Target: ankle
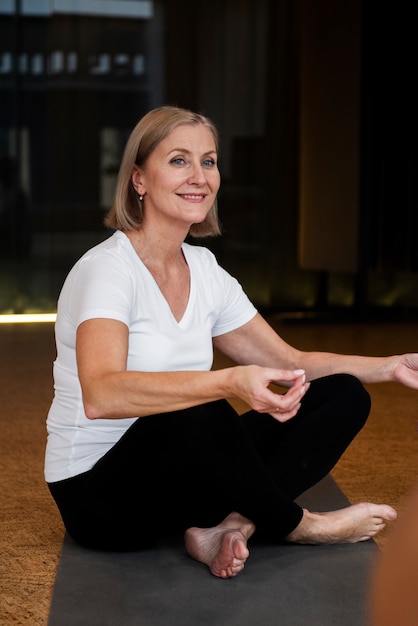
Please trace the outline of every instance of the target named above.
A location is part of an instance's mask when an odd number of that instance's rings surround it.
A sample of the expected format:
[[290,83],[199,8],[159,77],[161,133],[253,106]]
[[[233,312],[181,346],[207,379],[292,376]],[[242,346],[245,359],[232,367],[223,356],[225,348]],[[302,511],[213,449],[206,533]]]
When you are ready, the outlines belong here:
[[253,535],[256,529],[255,525],[252,521],[238,513],[234,512],[230,513],[221,524],[222,527],[239,530],[244,537],[248,539]]
[[296,542],[305,541],[315,535],[315,530],[319,518],[319,514],[313,513],[306,509],[303,509],[303,515],[301,520],[294,530],[289,533],[286,537],[286,540],[290,542]]

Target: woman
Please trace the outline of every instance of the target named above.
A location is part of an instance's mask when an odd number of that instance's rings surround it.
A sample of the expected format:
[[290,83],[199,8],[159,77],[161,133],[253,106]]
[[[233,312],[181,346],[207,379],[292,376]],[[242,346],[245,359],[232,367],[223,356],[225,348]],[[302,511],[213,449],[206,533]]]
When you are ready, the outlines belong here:
[[[327,474],[363,425],[370,410],[370,398],[361,383],[395,380],[418,388],[418,355],[377,358],[302,352],[285,343],[258,313],[234,278],[226,274],[206,248],[183,243],[188,233],[197,237],[219,234],[216,200],[221,178],[217,166],[218,134],[209,119],[176,107],[163,107],[150,112],[136,125],[126,146],[117,183],[114,206],[107,217],[107,225],[116,229],[111,237],[85,254],[70,272],[60,293],[56,326],[57,358],[54,365],[55,396],[49,413],[45,476],[69,534],[84,546],[108,550],[136,550],[152,545],[160,536],[184,531],[187,552],[210,568],[211,573],[224,579],[240,573],[249,554],[247,542],[256,530],[275,540],[317,544],[369,540],[397,515],[394,509],[384,504],[361,503],[342,510],[319,514],[301,509],[293,500]],[[232,367],[212,372],[213,345],[238,364]],[[240,417],[225,398],[241,398],[252,410]],[[275,393],[271,383],[289,388],[285,393]]]

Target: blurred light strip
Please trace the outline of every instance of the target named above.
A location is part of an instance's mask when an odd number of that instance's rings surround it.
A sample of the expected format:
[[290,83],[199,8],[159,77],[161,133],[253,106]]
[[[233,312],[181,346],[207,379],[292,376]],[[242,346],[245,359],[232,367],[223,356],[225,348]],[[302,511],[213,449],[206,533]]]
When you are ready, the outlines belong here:
[[[56,14],[80,15],[106,17],[136,18],[151,19],[154,13],[154,6],[153,0],[21,0],[20,9],[20,13],[27,16],[47,17]],[[15,14],[17,9],[15,4],[15,0],[0,0],[0,14]]]
[[47,313],[45,314],[10,314],[0,315],[0,324],[13,323],[43,323],[47,322],[51,323],[55,322],[56,318],[56,313]]

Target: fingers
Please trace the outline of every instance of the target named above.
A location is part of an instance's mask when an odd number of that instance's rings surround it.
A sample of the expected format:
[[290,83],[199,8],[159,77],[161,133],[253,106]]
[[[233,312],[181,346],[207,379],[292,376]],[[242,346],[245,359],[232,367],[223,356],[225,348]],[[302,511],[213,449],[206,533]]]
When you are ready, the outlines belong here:
[[[256,366],[245,366],[236,370],[240,375],[238,396],[243,398],[252,408],[261,413],[268,413],[280,421],[286,421],[296,415],[302,399],[311,384],[306,381],[305,371],[300,369],[294,370],[283,370],[267,368]],[[287,393],[275,393],[270,387],[271,383],[287,387]]]
[[304,369],[298,369],[296,370],[267,370],[267,373],[270,374],[272,383],[283,386],[289,386],[289,382],[293,386],[305,382],[306,376]]
[[267,411],[273,418],[282,423],[287,421],[294,417],[297,413],[301,405],[299,402],[297,405],[288,410],[284,410],[279,408],[277,408],[272,411]]
[[296,415],[301,405],[301,400],[309,388],[310,384],[305,378],[305,374],[301,374],[296,380],[293,386],[284,394],[270,393],[272,394],[269,399],[270,405],[266,407],[266,412],[270,413],[274,418],[281,422],[287,421]]

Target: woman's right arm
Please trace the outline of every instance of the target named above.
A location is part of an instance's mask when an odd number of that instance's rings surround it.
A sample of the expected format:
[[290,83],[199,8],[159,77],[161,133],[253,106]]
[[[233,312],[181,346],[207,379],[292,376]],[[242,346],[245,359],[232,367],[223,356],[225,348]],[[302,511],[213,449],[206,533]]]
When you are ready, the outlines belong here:
[[[277,419],[284,421],[294,416],[298,410],[300,401],[307,388],[303,373],[261,367],[252,365],[235,367],[212,371],[141,372],[127,370],[128,344],[128,329],[124,323],[115,320],[99,318],[87,320],[80,325],[77,331],[76,347],[78,374],[82,390],[85,413],[89,419],[138,417],[165,412],[169,412],[224,398],[240,398],[255,410],[272,414]],[[286,381],[294,386],[284,395],[275,393],[269,389],[270,382]]]

